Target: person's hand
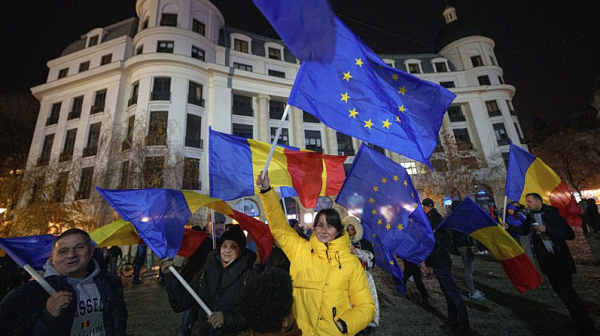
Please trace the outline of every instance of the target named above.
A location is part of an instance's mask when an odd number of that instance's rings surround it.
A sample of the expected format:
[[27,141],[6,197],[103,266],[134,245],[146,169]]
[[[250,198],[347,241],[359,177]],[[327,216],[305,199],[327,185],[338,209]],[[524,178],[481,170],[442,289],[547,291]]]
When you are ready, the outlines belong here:
[[350,249],[352,254],[356,255],[357,253],[356,248],[352,245],[350,245]]
[[224,316],[222,312],[213,312],[212,314],[208,316],[208,321],[212,326],[214,329],[218,329],[222,327],[224,323]]
[[537,225],[531,225],[533,226],[533,230],[537,233],[541,233],[546,232],[546,226],[545,226],[541,224]]
[[169,268],[170,266],[174,266],[174,261],[168,258],[166,258],[161,261],[160,266],[162,273],[167,274],[171,272]]
[[46,309],[52,316],[56,317],[60,316],[63,308],[67,307],[72,300],[72,293],[68,291],[58,291],[47,300],[46,305]]
[[264,179],[263,180],[262,175],[263,171],[261,171],[256,180],[256,184],[260,190],[265,190],[269,189],[270,185],[270,181],[268,175],[268,171],[265,175]]
[[502,227],[506,230],[508,229],[508,224],[506,223],[502,223]]

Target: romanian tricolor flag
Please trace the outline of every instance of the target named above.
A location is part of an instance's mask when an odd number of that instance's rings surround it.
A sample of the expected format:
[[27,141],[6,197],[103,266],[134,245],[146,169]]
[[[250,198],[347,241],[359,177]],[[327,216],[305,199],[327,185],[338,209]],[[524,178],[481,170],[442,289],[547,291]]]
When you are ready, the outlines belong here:
[[86,329],[90,327],[91,323],[92,322],[88,319],[89,320],[82,321],[81,325],[81,329]]
[[522,204],[525,204],[526,195],[530,193],[538,193],[542,198],[544,203],[558,208],[560,213],[567,221],[572,226],[581,226],[581,219],[579,216],[580,209],[571,194],[567,186],[553,170],[538,158],[519,147],[511,143],[510,148],[507,177],[505,192],[507,197]]
[[[239,137],[218,132],[210,129],[209,162],[210,196],[226,200],[230,200],[255,195],[258,190],[255,184],[256,176],[263,170],[271,148],[269,143]],[[346,156],[335,156],[278,145],[276,148],[268,169],[271,187],[293,186],[299,196],[300,201],[305,207],[312,208],[316,207],[318,197],[337,195],[345,179],[345,174],[343,166]]]
[[542,279],[539,273],[520,245],[486,212],[471,199],[467,197],[438,227],[437,229],[443,228],[455,230],[469,235],[486,246],[495,258],[499,260],[501,265],[510,280],[520,293],[524,292],[528,289],[534,289],[542,283]]

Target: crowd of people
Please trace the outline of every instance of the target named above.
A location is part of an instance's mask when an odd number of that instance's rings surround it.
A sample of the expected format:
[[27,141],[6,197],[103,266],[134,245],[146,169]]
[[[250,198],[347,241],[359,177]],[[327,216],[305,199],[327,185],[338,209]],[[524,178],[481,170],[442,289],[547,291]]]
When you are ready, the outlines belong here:
[[[225,225],[225,217],[219,214],[215,218],[215,229],[180,269],[182,276],[209,309],[202,309],[171,271],[175,261],[168,259],[161,260],[160,269],[171,307],[176,312],[182,312],[180,336],[255,335],[366,335],[381,323],[377,290],[371,273],[375,259],[373,245],[363,237],[362,222],[352,215],[342,219],[335,209],[322,209],[315,216],[311,234],[307,236],[297,222],[288,222],[275,192],[270,186],[267,173],[264,179],[259,175],[256,181],[267,220],[276,244],[268,260],[261,264],[239,225]],[[1,293],[4,297],[0,303],[0,335],[126,335],[127,313],[121,281],[117,274],[117,261],[123,255],[119,247],[112,247],[100,253],[94,247],[88,233],[79,229],[70,229],[58,236],[53,244],[51,256],[44,267],[44,278],[57,292],[49,295],[35,280],[21,284],[11,271],[11,282],[2,282]],[[572,275],[577,271],[566,241],[574,238],[574,232],[555,208],[544,204],[540,195],[533,193],[526,196],[526,210],[517,203],[507,205],[504,227],[538,264],[551,286],[568,310],[572,327],[581,335],[599,335],[587,308],[573,287]],[[404,261],[404,283],[412,277],[421,296],[423,305],[432,305],[433,299],[422,281],[422,275],[433,273],[446,300],[447,320],[440,326],[445,334],[472,335],[467,306],[451,270],[453,253],[459,256],[463,266],[466,289],[470,300],[486,300],[485,295],[476,288],[473,280],[476,243],[469,235],[437,227],[443,220],[432,199],[424,198],[422,204],[434,234],[435,247],[427,259],[419,265]],[[146,245],[140,244],[133,260],[135,268],[134,284],[139,282],[140,269],[146,258]],[[595,228],[596,215],[600,218],[595,202],[587,202],[586,214],[590,227]],[[2,269],[6,275],[10,267],[7,257],[1,257]],[[454,210],[461,202],[455,201],[450,210]],[[218,247],[213,250],[213,236]]]

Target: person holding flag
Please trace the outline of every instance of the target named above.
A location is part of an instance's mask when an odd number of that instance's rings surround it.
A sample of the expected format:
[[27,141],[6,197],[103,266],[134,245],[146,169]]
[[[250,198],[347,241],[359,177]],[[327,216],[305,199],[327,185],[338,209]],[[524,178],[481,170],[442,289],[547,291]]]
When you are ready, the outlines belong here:
[[121,280],[112,274],[100,270],[100,266],[92,257],[94,247],[88,232],[74,228],[64,232],[54,240],[50,259],[45,264],[45,279],[57,292],[51,296],[35,281],[28,282],[10,292],[0,303],[0,335],[94,335],[117,336],[126,335],[127,319],[128,315],[124,299]]
[[259,174],[256,181],[271,233],[290,261],[290,273],[292,277],[294,302],[293,311],[299,327],[305,335],[355,335],[369,325],[375,314],[375,305],[365,273],[358,259],[350,252],[350,238],[343,228],[342,222],[338,212],[333,209],[323,209],[318,212],[313,223],[314,231],[308,241],[300,237],[288,224],[275,193],[270,186],[268,174],[263,177]]

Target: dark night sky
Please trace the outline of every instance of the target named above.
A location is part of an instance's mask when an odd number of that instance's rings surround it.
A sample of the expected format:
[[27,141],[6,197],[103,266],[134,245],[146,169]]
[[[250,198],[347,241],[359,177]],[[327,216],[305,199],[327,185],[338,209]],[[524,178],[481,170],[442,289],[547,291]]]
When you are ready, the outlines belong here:
[[[448,4],[456,7],[459,20],[467,20],[496,42],[495,52],[499,63],[505,72],[504,77],[506,82],[516,87],[516,95],[513,102],[523,127],[530,130],[534,115],[546,120],[552,120],[568,112],[586,107],[591,100],[594,78],[600,74],[600,0],[565,1],[447,0]],[[0,6],[0,40],[2,44],[0,55],[0,92],[23,90],[44,83],[47,75],[46,62],[57,57],[66,46],[93,28],[105,26],[135,16],[135,0],[21,0],[3,2]],[[445,23],[441,13],[446,4],[445,0],[414,0],[410,1],[386,0],[330,0],[336,14],[377,53],[432,53],[436,34]],[[225,18],[227,25],[271,37],[278,37],[250,0],[215,0]]]

